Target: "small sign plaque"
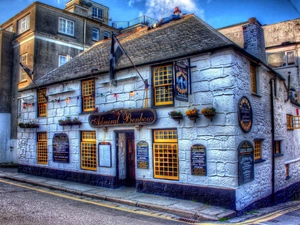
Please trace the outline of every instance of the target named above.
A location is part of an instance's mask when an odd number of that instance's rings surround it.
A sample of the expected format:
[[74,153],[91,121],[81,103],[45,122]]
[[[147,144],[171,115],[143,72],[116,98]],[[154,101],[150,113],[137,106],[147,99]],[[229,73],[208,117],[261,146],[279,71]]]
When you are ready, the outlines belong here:
[[108,142],[100,142],[98,145],[99,164],[100,167],[111,167],[111,144]]
[[238,114],[239,118],[239,123],[242,130],[246,133],[248,133],[251,129],[253,120],[252,115],[252,108],[250,102],[246,96],[242,97],[239,103],[239,112]]
[[53,140],[53,162],[68,163],[69,163],[69,142],[68,135],[64,133],[58,133],[54,135]]
[[248,141],[245,141],[241,142],[238,148],[238,158],[239,162],[238,166],[239,178],[238,177],[239,185],[241,185],[250,182],[253,180],[254,180],[254,149],[252,143]]
[[141,141],[137,143],[137,168],[144,169],[149,169],[149,147],[148,143],[144,141]]
[[206,171],[207,173],[206,166],[207,168],[206,161],[206,148],[204,145],[196,144],[192,146],[191,147],[191,174],[194,175],[206,176]]

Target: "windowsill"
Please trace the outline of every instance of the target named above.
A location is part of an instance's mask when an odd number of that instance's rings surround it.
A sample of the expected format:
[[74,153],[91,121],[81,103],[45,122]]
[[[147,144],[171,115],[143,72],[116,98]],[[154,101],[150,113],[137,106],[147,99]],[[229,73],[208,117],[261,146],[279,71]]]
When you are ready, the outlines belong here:
[[20,81],[19,82],[18,84],[26,83],[27,81],[27,79],[24,79]]
[[257,159],[259,160],[255,160],[254,163],[258,163],[265,162],[267,160],[261,159]]
[[285,155],[281,153],[277,154],[274,155],[275,158],[280,157]]
[[73,38],[75,39],[75,35],[73,34],[62,33],[58,31],[58,34],[62,35]]
[[289,180],[291,177],[292,176],[286,176],[286,180]]
[[262,97],[262,96],[256,93],[251,93],[251,95],[258,97]]
[[74,92],[76,90],[70,89],[66,90],[64,90],[59,92],[51,93],[50,93],[46,96],[50,96],[60,94],[71,92]]

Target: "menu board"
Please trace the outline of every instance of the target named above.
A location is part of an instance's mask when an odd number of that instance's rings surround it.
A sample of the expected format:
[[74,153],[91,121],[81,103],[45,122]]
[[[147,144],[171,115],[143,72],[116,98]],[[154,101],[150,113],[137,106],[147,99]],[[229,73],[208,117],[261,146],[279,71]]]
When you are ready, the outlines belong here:
[[238,158],[239,162],[238,166],[239,178],[238,180],[240,185],[247,183],[253,180],[254,180],[254,149],[252,143],[248,141],[244,141],[242,142],[241,142],[238,148]]
[[148,143],[144,141],[141,141],[137,143],[137,168],[144,169],[149,169],[149,148]]
[[100,167],[111,167],[111,144],[108,142],[100,142],[98,145],[99,164]]
[[206,176],[207,171],[206,158],[206,148],[204,145],[196,144],[192,146],[191,147],[191,174],[194,175]]
[[66,133],[58,133],[54,135],[53,140],[53,162],[68,163],[69,163],[69,139]]

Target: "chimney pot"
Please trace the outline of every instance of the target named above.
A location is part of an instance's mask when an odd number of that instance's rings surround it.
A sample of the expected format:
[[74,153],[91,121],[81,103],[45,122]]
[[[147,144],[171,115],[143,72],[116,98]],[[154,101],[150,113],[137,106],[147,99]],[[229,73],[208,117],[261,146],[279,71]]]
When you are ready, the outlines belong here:
[[255,24],[257,21],[258,20],[254,17],[250,18],[248,20],[249,25],[250,24]]

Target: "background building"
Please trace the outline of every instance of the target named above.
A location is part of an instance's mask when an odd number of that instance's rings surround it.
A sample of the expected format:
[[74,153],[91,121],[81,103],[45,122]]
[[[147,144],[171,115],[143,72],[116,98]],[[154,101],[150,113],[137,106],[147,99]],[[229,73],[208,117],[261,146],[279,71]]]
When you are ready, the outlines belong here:
[[23,103],[30,101],[33,96],[28,96],[28,99],[21,98],[18,90],[24,88],[33,82],[20,66],[20,62],[35,72],[31,79],[36,80],[49,72],[62,65],[93,45],[97,42],[104,39],[110,38],[112,31],[118,32],[117,30],[108,25],[109,12],[108,8],[96,2],[88,0],[84,1],[75,0],[67,1],[65,11],[39,2],[34,3],[13,17],[8,20],[0,26],[0,83],[1,87],[0,108],[1,133],[0,140],[0,162],[17,162],[16,153],[18,147],[16,142],[17,134],[17,123]]

